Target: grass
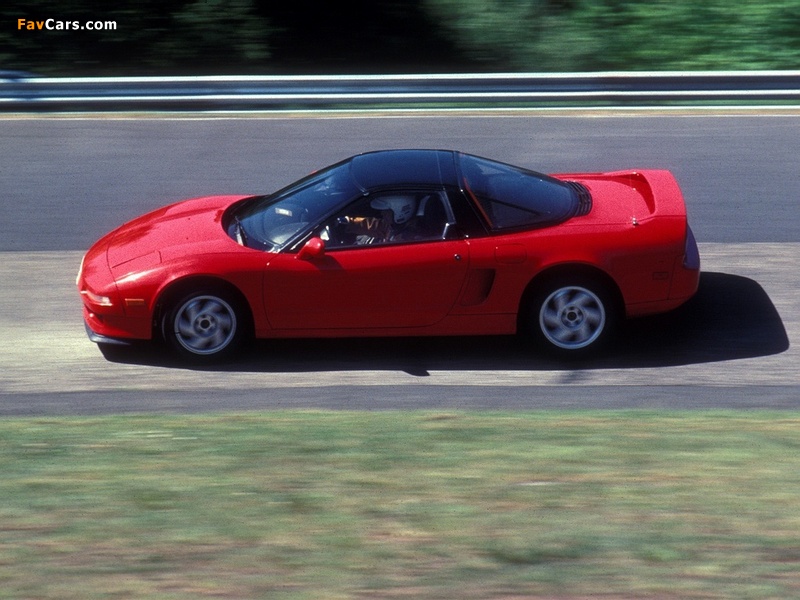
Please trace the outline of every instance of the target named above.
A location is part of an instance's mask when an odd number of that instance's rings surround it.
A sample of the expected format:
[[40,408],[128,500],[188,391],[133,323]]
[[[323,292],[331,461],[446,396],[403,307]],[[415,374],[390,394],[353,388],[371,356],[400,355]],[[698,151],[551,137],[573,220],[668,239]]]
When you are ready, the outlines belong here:
[[379,412],[286,412],[255,414],[12,419],[0,423],[0,599],[147,598],[405,599],[634,598],[786,598],[800,595],[800,414],[724,412],[703,413],[583,412],[489,413]]

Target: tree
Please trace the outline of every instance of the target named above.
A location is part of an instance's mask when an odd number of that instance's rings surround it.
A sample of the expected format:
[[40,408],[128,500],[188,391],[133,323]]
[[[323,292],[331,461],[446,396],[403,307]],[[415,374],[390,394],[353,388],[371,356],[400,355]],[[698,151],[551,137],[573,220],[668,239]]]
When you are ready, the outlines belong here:
[[689,0],[424,0],[423,7],[447,30],[447,35],[471,57],[485,68],[514,71],[673,70],[796,69],[800,64],[800,12],[796,0],[707,0],[701,3]]

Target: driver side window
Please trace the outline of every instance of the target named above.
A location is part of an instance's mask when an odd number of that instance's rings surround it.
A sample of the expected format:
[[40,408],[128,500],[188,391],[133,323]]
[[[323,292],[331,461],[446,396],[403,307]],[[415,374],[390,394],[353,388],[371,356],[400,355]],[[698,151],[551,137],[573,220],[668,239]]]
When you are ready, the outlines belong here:
[[453,224],[452,213],[443,193],[436,191],[417,192],[404,190],[396,192],[382,192],[359,199],[324,224],[320,236],[329,248],[340,248],[440,240],[445,238],[448,224]]

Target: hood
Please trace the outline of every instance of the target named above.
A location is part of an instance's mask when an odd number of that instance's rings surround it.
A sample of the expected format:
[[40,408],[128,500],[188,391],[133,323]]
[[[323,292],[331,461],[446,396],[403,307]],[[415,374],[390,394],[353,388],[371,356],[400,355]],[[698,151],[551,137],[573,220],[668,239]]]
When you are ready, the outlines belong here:
[[210,246],[225,244],[226,249],[235,242],[228,237],[222,225],[222,217],[227,208],[248,196],[214,196],[188,200],[164,207],[139,217],[123,225],[109,235],[108,254],[108,262],[113,271],[139,259],[157,254],[160,263],[162,253],[173,254],[171,250],[189,245]]

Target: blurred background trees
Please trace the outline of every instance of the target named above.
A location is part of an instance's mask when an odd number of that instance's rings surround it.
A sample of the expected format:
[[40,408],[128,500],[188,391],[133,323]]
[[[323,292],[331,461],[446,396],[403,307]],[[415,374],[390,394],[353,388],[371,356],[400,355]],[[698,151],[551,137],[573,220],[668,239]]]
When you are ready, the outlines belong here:
[[[683,70],[800,69],[800,3],[796,0],[523,0],[382,0],[321,3],[317,0],[117,0],[114,4],[85,0],[14,0],[0,8],[3,26],[0,32],[0,69],[20,69],[44,75],[97,75],[330,73],[523,72],[622,70]],[[20,17],[30,21],[117,21],[116,31],[31,31],[17,29]]]

